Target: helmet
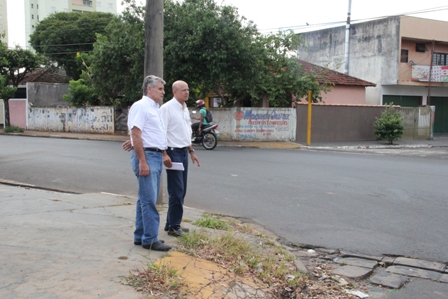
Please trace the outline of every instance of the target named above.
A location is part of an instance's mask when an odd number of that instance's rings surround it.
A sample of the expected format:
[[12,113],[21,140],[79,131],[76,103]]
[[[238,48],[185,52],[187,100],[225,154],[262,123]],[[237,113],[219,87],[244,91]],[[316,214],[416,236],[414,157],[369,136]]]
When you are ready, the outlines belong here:
[[196,107],[201,107],[205,105],[205,104],[204,100],[200,99],[201,100],[197,100],[196,103]]

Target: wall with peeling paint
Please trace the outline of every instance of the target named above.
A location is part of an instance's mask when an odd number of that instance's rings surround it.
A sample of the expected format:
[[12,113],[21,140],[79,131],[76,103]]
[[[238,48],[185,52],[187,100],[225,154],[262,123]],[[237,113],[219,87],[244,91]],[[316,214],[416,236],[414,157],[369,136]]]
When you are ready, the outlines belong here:
[[[219,138],[221,140],[254,141],[294,141],[296,136],[296,112],[294,108],[216,108],[210,109],[213,115],[213,123],[218,124]],[[196,109],[191,109],[191,116],[197,115]]]
[[70,107],[30,107],[28,113],[28,130],[46,131],[92,133],[114,134],[114,107],[86,107],[82,108]]

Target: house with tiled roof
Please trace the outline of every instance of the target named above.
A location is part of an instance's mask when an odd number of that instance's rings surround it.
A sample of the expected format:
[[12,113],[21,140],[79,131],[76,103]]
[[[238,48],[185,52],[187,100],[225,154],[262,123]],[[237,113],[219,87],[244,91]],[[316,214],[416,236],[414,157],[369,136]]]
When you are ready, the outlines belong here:
[[324,66],[341,71],[345,70],[348,75],[353,76],[374,82],[376,86],[366,88],[366,103],[376,105],[393,103],[405,107],[435,106],[434,133],[448,133],[448,22],[420,18],[402,15],[386,17],[365,22],[352,23],[347,31],[347,25],[300,33],[303,44],[297,49],[300,59],[317,65]]
[[374,87],[375,84],[352,76],[346,75],[342,73],[326,68],[301,60],[299,60],[303,70],[307,73],[316,75],[316,80],[322,84],[329,84],[333,87],[329,92],[321,94],[322,102],[328,104],[366,104],[366,87]]

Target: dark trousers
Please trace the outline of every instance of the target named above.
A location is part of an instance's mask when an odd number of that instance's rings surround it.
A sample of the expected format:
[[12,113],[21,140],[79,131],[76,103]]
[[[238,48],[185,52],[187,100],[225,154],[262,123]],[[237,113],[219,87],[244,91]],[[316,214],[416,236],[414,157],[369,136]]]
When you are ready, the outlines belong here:
[[178,149],[169,147],[167,150],[167,153],[170,157],[172,162],[179,162],[183,163],[184,167],[184,171],[172,170],[167,170],[167,186],[169,198],[169,204],[168,209],[166,226],[169,229],[179,230],[183,215],[183,209],[184,199],[186,194],[187,188],[188,164],[188,153],[187,149]]

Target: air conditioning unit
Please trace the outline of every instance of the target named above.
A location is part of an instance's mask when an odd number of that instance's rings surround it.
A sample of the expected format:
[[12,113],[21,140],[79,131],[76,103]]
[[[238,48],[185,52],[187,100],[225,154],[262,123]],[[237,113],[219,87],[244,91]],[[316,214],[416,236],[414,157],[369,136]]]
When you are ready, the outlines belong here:
[[416,52],[424,52],[426,51],[426,47],[424,43],[417,43],[416,46]]

